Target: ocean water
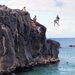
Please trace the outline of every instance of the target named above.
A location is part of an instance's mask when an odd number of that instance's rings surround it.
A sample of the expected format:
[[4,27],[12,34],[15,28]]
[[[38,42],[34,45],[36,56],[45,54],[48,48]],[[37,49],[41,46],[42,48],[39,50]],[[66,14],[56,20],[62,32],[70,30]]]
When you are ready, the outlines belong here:
[[56,64],[48,65],[44,66],[40,66],[33,68],[33,70],[25,72],[17,73],[15,74],[18,75],[75,75],[75,48],[74,47],[70,48],[72,47],[69,47],[69,45],[74,44],[75,46],[75,38],[53,38],[53,40],[55,40],[59,42],[60,42],[62,48],[58,49],[60,50],[59,54],[60,62]]

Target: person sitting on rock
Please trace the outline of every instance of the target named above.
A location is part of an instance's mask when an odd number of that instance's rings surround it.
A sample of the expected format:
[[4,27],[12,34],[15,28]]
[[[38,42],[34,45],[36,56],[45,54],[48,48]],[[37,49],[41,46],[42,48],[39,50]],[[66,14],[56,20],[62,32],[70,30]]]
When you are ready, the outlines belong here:
[[56,19],[54,21],[54,27],[57,23],[58,26],[60,26],[59,23],[59,19],[60,19],[58,15],[57,15]]

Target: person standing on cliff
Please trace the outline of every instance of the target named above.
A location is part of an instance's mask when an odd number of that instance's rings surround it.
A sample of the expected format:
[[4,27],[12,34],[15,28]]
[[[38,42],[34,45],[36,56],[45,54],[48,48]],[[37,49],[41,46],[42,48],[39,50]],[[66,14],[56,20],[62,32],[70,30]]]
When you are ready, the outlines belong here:
[[26,7],[23,7],[22,11],[26,12]]
[[32,21],[32,27],[35,28],[36,28],[36,21],[37,19],[35,15]]
[[32,21],[32,27],[36,27],[36,24],[37,16],[34,16],[33,20]]
[[60,26],[59,23],[59,19],[60,19],[58,15],[57,15],[56,19],[54,21],[54,27],[57,23],[58,26]]
[[27,12],[26,7],[23,7],[22,11],[26,13],[24,14],[27,15],[28,14],[28,10]]

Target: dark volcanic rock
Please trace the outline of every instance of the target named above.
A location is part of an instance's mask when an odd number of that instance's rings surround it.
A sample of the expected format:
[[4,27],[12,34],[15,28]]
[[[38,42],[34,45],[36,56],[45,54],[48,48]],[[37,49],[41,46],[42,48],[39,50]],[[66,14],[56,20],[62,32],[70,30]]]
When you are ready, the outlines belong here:
[[48,54],[47,55],[51,56],[51,62],[54,63],[59,61],[59,57],[58,57],[60,45],[60,43],[56,41],[49,39],[47,39],[47,52]]
[[59,51],[60,45],[58,42],[50,39],[47,39],[47,47],[48,53],[47,51],[48,55],[51,55],[51,58],[58,58]]
[[75,47],[75,45],[69,45],[69,47]]
[[55,58],[53,61],[58,61],[56,60],[55,59],[58,59],[58,57],[59,49],[58,51],[60,44],[58,42],[51,40],[47,40],[46,42],[46,35],[45,37],[46,28],[47,27],[45,27],[39,23],[37,21],[36,24],[39,28],[40,27],[41,34],[40,32],[39,34],[37,30],[36,32],[32,27],[32,25],[30,15],[28,12],[25,12],[21,10],[17,9],[13,10],[3,5],[0,5],[0,73],[5,72],[10,72],[14,70],[15,70],[15,68],[19,67],[23,68],[21,67],[28,67],[33,66],[39,64],[46,64],[50,62],[53,60],[52,59],[50,58]]

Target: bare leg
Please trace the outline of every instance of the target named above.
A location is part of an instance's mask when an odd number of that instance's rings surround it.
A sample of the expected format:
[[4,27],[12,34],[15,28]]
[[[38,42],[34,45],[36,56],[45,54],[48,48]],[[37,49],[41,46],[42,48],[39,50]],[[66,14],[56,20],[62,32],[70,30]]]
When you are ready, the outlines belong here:
[[54,27],[56,24],[56,20],[54,20]]
[[60,26],[59,23],[59,21],[57,21],[57,25]]
[[58,26],[60,26],[59,23],[59,21],[55,20],[54,21],[54,27],[57,23]]

